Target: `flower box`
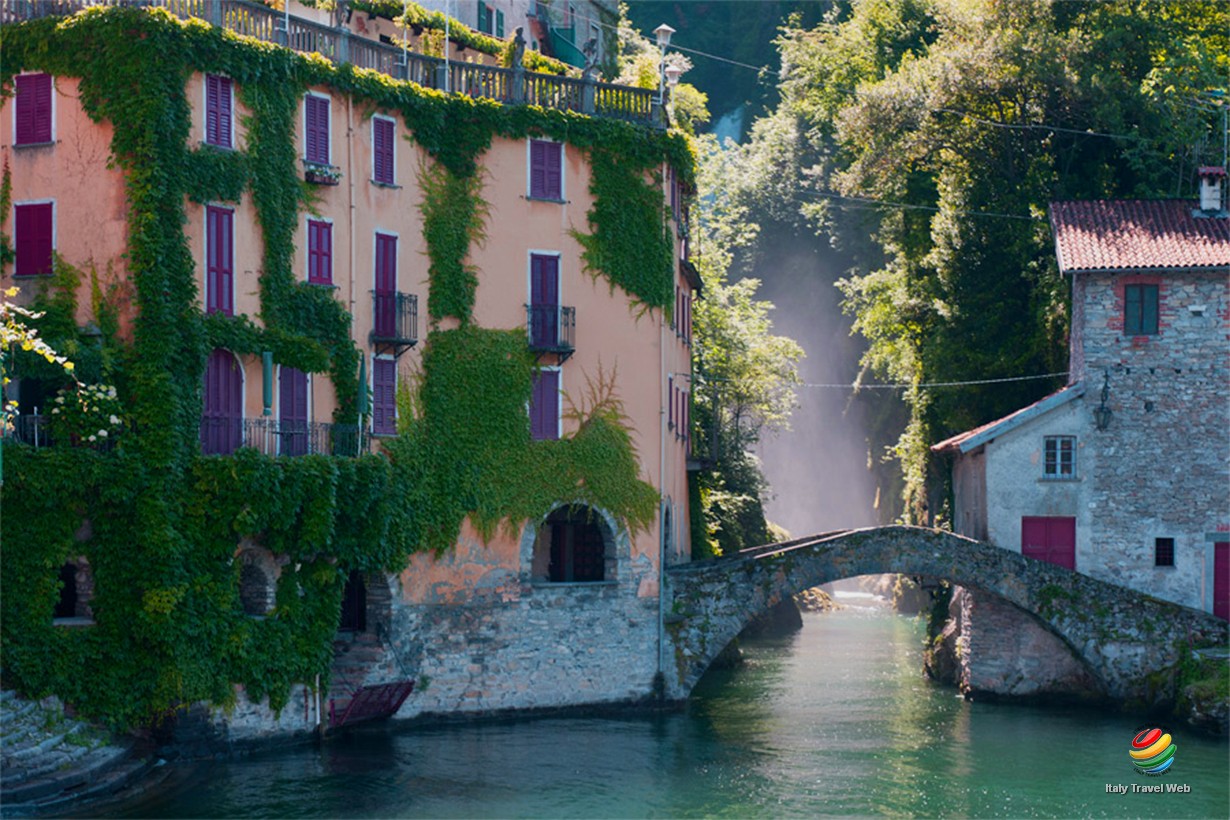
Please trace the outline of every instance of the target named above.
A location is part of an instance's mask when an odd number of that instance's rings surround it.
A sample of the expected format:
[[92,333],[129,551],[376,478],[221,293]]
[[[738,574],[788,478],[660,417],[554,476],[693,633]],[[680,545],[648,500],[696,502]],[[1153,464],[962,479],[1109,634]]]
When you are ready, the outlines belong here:
[[339,168],[335,166],[314,164],[315,163],[305,163],[304,178],[306,182],[321,185],[338,185],[342,175]]

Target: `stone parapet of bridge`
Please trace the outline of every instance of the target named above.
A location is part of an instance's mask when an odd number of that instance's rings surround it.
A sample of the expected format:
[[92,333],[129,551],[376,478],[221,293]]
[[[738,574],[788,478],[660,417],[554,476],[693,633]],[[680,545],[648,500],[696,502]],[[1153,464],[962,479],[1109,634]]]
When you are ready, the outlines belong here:
[[1230,637],[1226,622],[1205,612],[1183,607],[1004,549],[944,531],[906,526],[888,526],[822,535],[708,561],[674,567],[668,572],[666,594],[666,695],[674,699],[685,698],[715,658],[753,618],[793,594],[826,583],[865,574],[895,573],[938,579],[998,596],[1032,617],[1064,643],[1101,689],[1096,694],[1117,701],[1150,700],[1150,677],[1180,663],[1185,649],[1227,645]]

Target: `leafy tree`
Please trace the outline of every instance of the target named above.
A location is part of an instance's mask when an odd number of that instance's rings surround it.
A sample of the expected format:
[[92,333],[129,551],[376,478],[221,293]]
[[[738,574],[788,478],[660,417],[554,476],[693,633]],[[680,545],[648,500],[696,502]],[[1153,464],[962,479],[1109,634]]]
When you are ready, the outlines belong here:
[[1198,2],[1048,2],[1044,0],[865,0],[836,4],[823,23],[811,29],[790,26],[779,40],[783,60],[782,101],[773,119],[795,122],[801,166],[802,211],[859,257],[859,266],[842,284],[857,329],[870,343],[863,362],[873,375],[909,384],[910,419],[894,450],[906,478],[907,517],[918,521],[935,515],[937,504],[927,495],[929,443],[1016,409],[1060,383],[1031,381],[945,391],[926,389],[928,383],[1060,372],[1065,365],[1066,293],[1055,269],[1046,209],[1052,199],[1179,195],[1190,192],[1194,167],[1220,143],[1213,121],[1198,108],[1199,92],[1225,86],[1230,66],[1230,6]]

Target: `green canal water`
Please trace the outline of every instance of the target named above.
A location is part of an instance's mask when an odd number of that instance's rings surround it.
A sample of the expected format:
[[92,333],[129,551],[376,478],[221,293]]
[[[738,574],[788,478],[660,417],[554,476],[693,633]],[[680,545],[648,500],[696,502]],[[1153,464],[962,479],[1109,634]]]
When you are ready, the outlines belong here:
[[[764,817],[869,816],[1230,818],[1230,754],[1226,743],[1171,727],[1178,750],[1171,772],[1153,779],[1134,774],[1126,751],[1142,720],[1121,714],[966,702],[920,677],[922,627],[917,621],[881,612],[847,611],[805,617],[804,629],[791,639],[745,645],[746,665],[706,676],[684,712],[616,718],[540,719],[370,733],[336,739],[318,748],[295,749],[220,763],[177,766],[156,790],[109,812],[120,817],[580,817]],[[1189,788],[1188,792],[1132,793],[1132,785]],[[1127,794],[1108,793],[1108,786],[1126,786]]]

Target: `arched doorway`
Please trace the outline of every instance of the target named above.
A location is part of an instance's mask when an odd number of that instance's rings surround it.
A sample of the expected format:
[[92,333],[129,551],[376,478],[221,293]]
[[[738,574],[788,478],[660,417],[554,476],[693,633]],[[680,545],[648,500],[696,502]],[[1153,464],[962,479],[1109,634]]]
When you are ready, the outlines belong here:
[[366,631],[367,625],[367,591],[363,574],[357,570],[352,570],[349,574],[343,592],[341,615],[339,626],[339,632],[361,633]]
[[534,549],[534,576],[537,580],[555,583],[591,583],[615,580],[613,547],[601,517],[595,510],[584,506],[565,506],[557,509],[549,515],[539,529]]

